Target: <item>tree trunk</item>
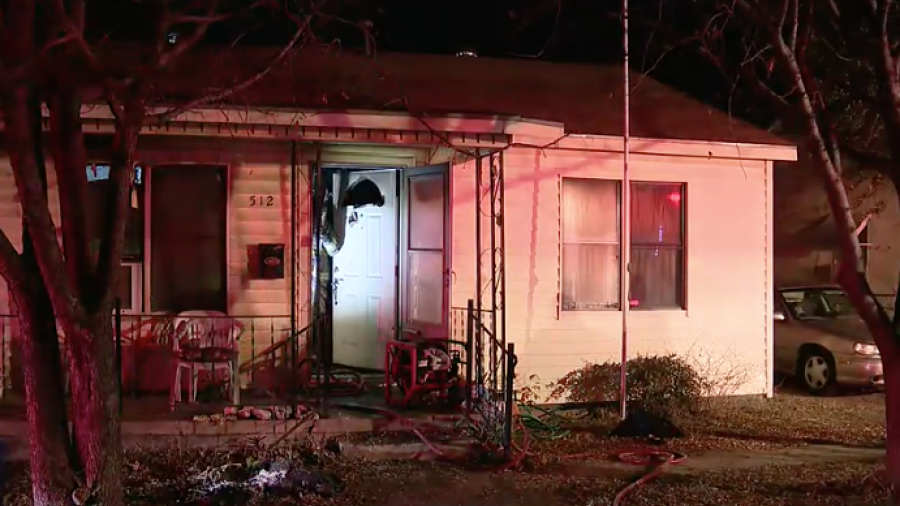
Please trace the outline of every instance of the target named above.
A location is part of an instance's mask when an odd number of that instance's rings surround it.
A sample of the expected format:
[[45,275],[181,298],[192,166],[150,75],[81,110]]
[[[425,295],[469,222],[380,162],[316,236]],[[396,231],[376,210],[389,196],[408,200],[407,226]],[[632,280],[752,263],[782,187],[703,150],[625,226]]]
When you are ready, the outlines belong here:
[[[61,361],[55,321],[49,299],[39,283],[32,283],[34,292],[30,296],[20,293],[14,295],[18,316],[20,343],[22,354],[25,389],[26,411],[29,426],[30,468],[34,505],[66,505],[75,485],[74,474],[71,464],[71,450],[61,369]],[[39,279],[36,269],[32,269],[32,275]]]
[[884,367],[885,388],[884,389],[886,438],[887,444],[887,455],[886,470],[893,489],[893,504],[900,505],[900,354],[896,353],[888,354],[882,353],[882,360]]
[[69,365],[73,407],[72,411],[75,443],[85,474],[86,482],[98,503],[107,506],[118,506],[124,504],[124,494],[121,477],[123,454],[121,444],[121,426],[117,374],[121,374],[115,360],[111,311],[101,310],[98,315],[90,319],[87,325],[74,325],[63,322],[69,344]]

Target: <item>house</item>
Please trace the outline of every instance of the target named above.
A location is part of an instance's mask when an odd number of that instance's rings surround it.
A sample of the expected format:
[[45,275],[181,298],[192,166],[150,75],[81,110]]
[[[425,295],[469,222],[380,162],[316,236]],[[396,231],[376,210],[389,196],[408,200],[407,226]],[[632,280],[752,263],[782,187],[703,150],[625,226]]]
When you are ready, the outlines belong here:
[[[799,163],[775,172],[775,263],[776,283],[783,285],[819,284],[835,282],[840,260],[840,245],[825,190],[807,153],[801,152]],[[857,234],[862,247],[867,278],[874,292],[885,297],[895,295],[900,279],[900,243],[896,238],[900,228],[900,208],[895,187],[878,173],[872,162],[866,163],[854,155],[845,153],[842,161],[848,193],[857,225]]]
[[[148,315],[192,309],[217,309],[245,320],[257,330],[241,344],[244,359],[261,352],[291,328],[303,328],[317,303],[334,324],[330,352],[335,363],[369,369],[383,368],[384,345],[410,324],[431,337],[465,336],[466,304],[472,299],[498,340],[516,344],[519,378],[549,382],[590,361],[618,360],[622,330],[619,252],[623,166],[621,68],[518,60],[412,55],[379,55],[375,60],[310,51],[289,58],[253,87],[220,103],[194,108],[163,125],[148,125],[139,143],[130,252],[120,293],[127,311]],[[629,347],[631,355],[677,353],[691,357],[711,376],[739,369],[746,375],[734,393],[772,394],[773,162],[795,160],[796,149],[787,142],[711,108],[648,77],[634,76],[631,124],[631,168],[633,213]],[[169,105],[188,102],[211,90],[226,88],[264,68],[271,51],[206,49],[181,59],[157,90]],[[385,204],[346,210],[343,230],[317,234],[321,188],[344,189],[363,178],[375,183]],[[7,164],[0,173],[0,227],[18,243],[20,219]],[[84,109],[84,131],[96,135],[95,178],[102,180],[104,134],[111,132],[111,117],[100,108]],[[334,255],[314,253],[310,245],[325,234],[325,244]],[[13,312],[6,297],[0,294],[0,307]]]

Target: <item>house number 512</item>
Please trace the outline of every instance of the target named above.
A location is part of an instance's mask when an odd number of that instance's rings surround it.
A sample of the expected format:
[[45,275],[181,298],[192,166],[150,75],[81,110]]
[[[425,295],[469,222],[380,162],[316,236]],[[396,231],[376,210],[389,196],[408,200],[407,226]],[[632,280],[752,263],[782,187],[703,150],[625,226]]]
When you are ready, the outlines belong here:
[[250,207],[272,207],[274,204],[274,197],[270,195],[262,195],[258,196],[250,196]]

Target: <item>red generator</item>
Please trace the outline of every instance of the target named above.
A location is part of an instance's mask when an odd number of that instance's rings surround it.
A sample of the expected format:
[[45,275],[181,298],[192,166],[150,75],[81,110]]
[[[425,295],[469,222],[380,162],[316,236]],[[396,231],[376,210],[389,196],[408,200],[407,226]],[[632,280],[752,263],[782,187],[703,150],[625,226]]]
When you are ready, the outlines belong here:
[[460,369],[463,364],[459,351],[449,349],[449,344],[463,344],[441,339],[428,339],[416,334],[400,340],[387,342],[385,358],[385,400],[388,405],[405,408],[431,406],[450,408],[459,406],[464,400],[465,385]]

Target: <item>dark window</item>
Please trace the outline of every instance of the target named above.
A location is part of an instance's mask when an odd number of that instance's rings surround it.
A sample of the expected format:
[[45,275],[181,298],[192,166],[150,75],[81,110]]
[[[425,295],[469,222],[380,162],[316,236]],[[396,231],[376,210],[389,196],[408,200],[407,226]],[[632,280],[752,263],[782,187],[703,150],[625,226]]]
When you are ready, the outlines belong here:
[[683,250],[684,188],[683,184],[632,182],[631,203],[631,245],[630,295],[632,307],[636,309],[684,308],[684,254]]
[[128,311],[135,309],[135,296],[132,275],[132,270],[137,267],[133,264],[123,264],[120,268],[120,270],[116,294],[121,302],[121,309]]
[[[88,199],[91,216],[90,234],[91,238],[90,248],[96,255],[99,251],[101,238],[107,225],[107,207],[112,187],[109,177],[110,165],[100,164],[92,164],[87,166],[88,191]],[[134,184],[131,193],[123,254],[123,260],[134,262],[140,261],[143,256],[144,230],[144,194],[142,180],[142,171],[141,167],[135,167],[135,173]]]
[[189,310],[227,310],[226,276],[226,173],[223,167],[184,165],[152,168],[150,189],[151,195],[151,286],[151,311],[179,312]]

